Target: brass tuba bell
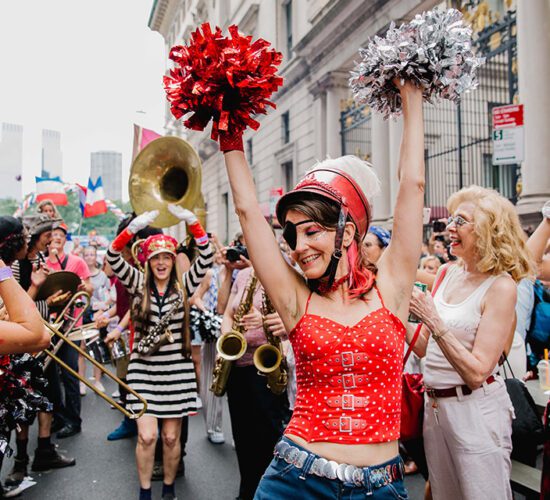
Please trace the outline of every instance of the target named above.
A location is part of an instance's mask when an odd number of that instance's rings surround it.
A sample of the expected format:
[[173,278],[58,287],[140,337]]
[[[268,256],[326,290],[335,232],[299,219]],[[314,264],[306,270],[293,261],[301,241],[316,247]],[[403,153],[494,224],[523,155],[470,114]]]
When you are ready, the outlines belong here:
[[190,144],[181,138],[170,136],[159,138],[151,142],[137,155],[131,167],[129,182],[129,196],[133,208],[137,215],[147,211],[160,210],[159,216],[151,226],[158,227],[168,227],[181,222],[168,211],[167,204],[176,204],[193,211],[204,225],[205,221],[204,202],[201,191],[201,163],[197,154]]

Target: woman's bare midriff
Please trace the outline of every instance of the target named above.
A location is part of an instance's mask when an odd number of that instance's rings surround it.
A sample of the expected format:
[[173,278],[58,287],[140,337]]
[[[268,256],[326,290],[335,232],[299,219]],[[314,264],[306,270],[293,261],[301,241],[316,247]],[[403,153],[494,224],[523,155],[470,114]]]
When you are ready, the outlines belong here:
[[320,456],[328,460],[332,460],[339,463],[344,463],[362,467],[373,466],[383,463],[396,457],[399,454],[398,441],[370,444],[341,444],[326,442],[307,442],[303,438],[290,434],[285,434],[286,437],[307,450]]

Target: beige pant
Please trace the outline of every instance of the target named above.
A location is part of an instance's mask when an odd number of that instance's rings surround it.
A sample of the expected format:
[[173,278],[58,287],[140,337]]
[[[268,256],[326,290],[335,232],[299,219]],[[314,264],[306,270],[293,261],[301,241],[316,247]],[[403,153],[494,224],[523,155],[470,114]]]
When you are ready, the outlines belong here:
[[423,433],[431,486],[434,500],[500,500],[513,499],[509,481],[511,469],[510,453],[512,448],[511,437],[511,426],[514,416],[513,407],[502,379],[498,376],[496,381],[489,385],[485,384],[468,396],[441,398],[437,400],[437,415],[433,406],[434,400],[426,395]]

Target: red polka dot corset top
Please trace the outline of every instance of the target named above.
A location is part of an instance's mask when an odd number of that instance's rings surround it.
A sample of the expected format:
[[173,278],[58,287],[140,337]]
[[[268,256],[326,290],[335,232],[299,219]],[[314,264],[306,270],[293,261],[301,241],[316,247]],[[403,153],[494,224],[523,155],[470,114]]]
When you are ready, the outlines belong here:
[[399,439],[401,404],[401,383],[404,347],[405,327],[397,317],[382,305],[353,326],[347,326],[330,319],[306,311],[291,333],[290,337],[296,360],[297,394],[293,415],[285,433],[298,436],[309,442],[322,441],[346,444],[365,444],[387,442]]

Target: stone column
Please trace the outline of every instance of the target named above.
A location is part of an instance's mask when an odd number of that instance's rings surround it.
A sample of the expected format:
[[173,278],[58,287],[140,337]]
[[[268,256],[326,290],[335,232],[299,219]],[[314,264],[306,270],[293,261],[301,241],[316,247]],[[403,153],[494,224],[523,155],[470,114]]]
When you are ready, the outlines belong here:
[[375,112],[371,114],[371,121],[372,127],[371,131],[372,147],[372,164],[380,180],[381,193],[373,201],[373,219],[377,221],[384,221],[390,218],[392,211],[391,199],[390,162],[390,145],[389,122],[383,119],[381,114]]
[[330,72],[321,79],[320,83],[326,90],[326,154],[333,158],[337,157],[342,155],[340,114],[341,112],[341,102],[349,97],[349,88],[347,83],[349,75],[344,72]]
[[550,93],[547,86],[550,79],[550,0],[517,0],[517,26],[519,81],[519,93],[520,103],[524,104],[525,155],[521,170],[522,174],[522,193],[517,205],[519,214],[529,223],[540,219],[539,212],[541,207],[550,197],[550,146],[549,133],[550,111]]
[[327,154],[326,145],[326,130],[325,126],[326,120],[326,96],[325,92],[320,92],[314,96],[314,148],[315,160],[320,161],[324,160]]

